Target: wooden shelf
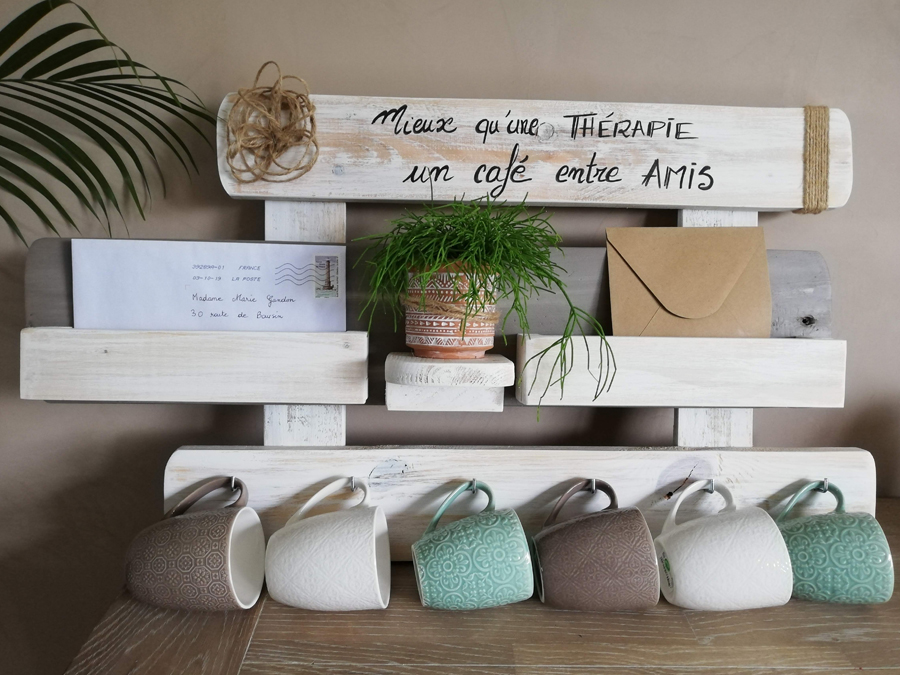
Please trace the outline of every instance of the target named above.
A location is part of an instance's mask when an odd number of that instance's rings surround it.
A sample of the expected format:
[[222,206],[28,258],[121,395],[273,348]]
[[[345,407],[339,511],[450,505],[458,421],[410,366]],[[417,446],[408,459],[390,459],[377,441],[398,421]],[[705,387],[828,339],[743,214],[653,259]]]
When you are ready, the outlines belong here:
[[410,353],[391,353],[385,361],[386,405],[390,411],[435,411],[502,412],[504,404],[504,387],[511,386],[515,383],[515,366],[512,361],[502,356],[491,354],[479,359],[459,360],[450,360],[419,358]]
[[[521,379],[517,391],[517,399],[525,405],[614,407],[739,408],[792,407],[839,408],[844,404],[846,357],[846,342],[836,340],[707,338],[608,337],[618,368],[611,390],[594,399],[596,381],[586,366],[587,352],[583,339],[573,339],[574,365],[565,382],[564,396],[560,395],[559,385],[551,386],[545,397],[541,397],[550,375],[553,356],[544,359],[539,368],[536,360],[528,360],[560,337],[535,335],[528,339],[519,335],[517,369]],[[601,342],[599,337],[589,337],[587,341],[591,352],[591,365],[596,368]]]
[[[194,487],[215,475],[236,475],[246,482],[267,535],[282,527],[289,517],[322,486],[337,476],[367,476],[374,503],[383,506],[389,523],[393,560],[410,560],[410,545],[420,537],[446,494],[461,482],[475,478],[492,486],[499,508],[515,507],[527,531],[537,532],[558,496],[578,478],[601,478],[614,486],[621,506],[640,506],[652,531],[656,535],[672,504],[664,496],[689,479],[717,478],[731,488],[738,506],[753,505],[776,509],[804,483],[827,477],[837,483],[845,495],[847,511],[875,511],[875,464],[870,452],[854,448],[770,449],[753,448],[729,449],[588,447],[455,447],[437,446],[307,447],[290,448],[240,447],[183,447],[168,460],[164,482],[165,506],[169,508]],[[720,496],[702,495],[686,504],[683,518],[715,512],[723,506]],[[834,506],[833,496],[816,493],[800,505],[801,513],[831,511]],[[482,509],[484,497],[466,498],[451,510],[451,519]],[[578,498],[566,511],[574,514],[595,509],[604,502]],[[348,491],[328,501],[332,508],[345,502],[356,503],[359,498]]]
[[365,332],[325,333],[254,332],[190,332],[81,330],[70,328],[27,328],[21,333],[21,398],[42,400],[151,402],[363,404],[367,399],[368,338]]

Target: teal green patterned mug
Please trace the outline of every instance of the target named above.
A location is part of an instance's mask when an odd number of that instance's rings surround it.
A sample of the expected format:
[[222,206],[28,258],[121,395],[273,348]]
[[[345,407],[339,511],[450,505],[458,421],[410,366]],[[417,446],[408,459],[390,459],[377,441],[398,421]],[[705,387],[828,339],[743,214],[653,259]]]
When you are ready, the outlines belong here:
[[[843,493],[836,486],[825,481],[816,481],[806,485],[794,495],[776,520],[788,548],[793,569],[793,597],[820,602],[866,604],[886,602],[893,595],[894,575],[890,548],[881,527],[873,516],[867,513],[845,513]],[[786,520],[787,515],[806,494],[815,489],[831,492],[837,498],[837,506],[832,513],[807,516]]]
[[[492,490],[484,483],[473,481],[462,484],[443,502],[420,540],[411,546],[420,598],[424,606],[442,609],[468,610],[498,606],[526,600],[532,596],[534,588],[532,563],[527,540],[519,518],[513,509],[495,510]],[[466,490],[482,490],[489,498],[488,504],[481,513],[461,519],[438,529],[437,524],[449,506]]]

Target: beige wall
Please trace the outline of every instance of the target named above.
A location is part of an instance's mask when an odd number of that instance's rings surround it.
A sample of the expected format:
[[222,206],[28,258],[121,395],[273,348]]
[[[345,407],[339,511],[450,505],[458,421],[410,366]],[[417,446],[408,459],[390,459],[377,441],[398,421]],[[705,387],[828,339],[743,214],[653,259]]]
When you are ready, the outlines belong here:
[[[847,407],[837,411],[764,411],[757,413],[756,443],[774,446],[861,446],[875,453],[882,494],[900,494],[900,468],[896,451],[900,438],[900,304],[900,228],[897,221],[900,168],[897,115],[900,110],[900,3],[856,1],[619,2],[375,2],[272,0],[83,0],[105,31],[143,62],[189,83],[214,110],[225,93],[250,82],[258,66],[269,58],[308,80],[314,92],[339,94],[629,101],[759,106],[831,105],[847,111],[854,130],[855,190],[846,208],[814,217],[784,214],[762,216],[769,248],[818,248],[831,266],[837,337],[849,340]],[[161,471],[169,455],[183,443],[261,443],[261,410],[250,407],[50,404],[18,400],[18,335],[23,323],[23,248],[0,226],[0,654],[4,673],[60,673],[121,585],[121,555],[131,536],[161,513]],[[538,425],[533,410],[509,410],[503,415],[387,415],[382,407],[370,406],[348,412],[350,443],[669,444],[672,411],[590,411],[547,409]],[[212,153],[195,142],[203,174],[189,184],[170,159],[165,164],[173,183],[169,200],[158,199],[146,224],[132,218],[133,236],[219,239],[262,238],[262,204],[228,200],[217,182]],[[554,222],[569,244],[603,244],[605,226],[644,223],[647,212],[558,210]],[[397,208],[352,206],[348,213],[350,236],[382,227]],[[0,3],[2,23],[31,1]],[[652,215],[674,221],[672,211]]]

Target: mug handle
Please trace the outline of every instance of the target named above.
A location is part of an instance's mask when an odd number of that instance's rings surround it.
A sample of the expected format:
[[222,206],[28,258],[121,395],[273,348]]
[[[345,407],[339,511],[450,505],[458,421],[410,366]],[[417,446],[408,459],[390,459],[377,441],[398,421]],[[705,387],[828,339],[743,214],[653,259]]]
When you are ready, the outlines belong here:
[[555,523],[558,515],[567,501],[573,496],[581,491],[589,491],[593,492],[599,490],[608,496],[610,503],[604,510],[610,510],[618,508],[617,496],[613,488],[607,482],[597,479],[585,479],[573,485],[560,497],[544,523],[543,528],[547,528]]
[[367,506],[369,502],[369,487],[366,479],[353,477],[339,478],[321,489],[308,500],[286,523],[285,527],[289,526],[297,522],[303,518],[316,506],[327,497],[334,494],[342,489],[355,486],[363,490],[364,496],[362,500],[354,506]]
[[845,512],[844,499],[842,492],[836,485],[822,481],[814,481],[807,484],[792,497],[789,502],[780,514],[775,519],[776,524],[782,521],[794,507],[806,494],[815,489],[832,493],[836,497],[837,503],[833,513],[841,514]]
[[248,491],[244,482],[234,476],[222,476],[208,481],[189,494],[165,514],[163,519],[181,515],[203,497],[219,489],[228,488],[239,490],[240,494],[236,500],[224,508],[238,508],[248,505]]
[[436,513],[423,534],[423,536],[432,532],[445,512],[462,493],[468,490],[476,491],[480,490],[488,496],[488,503],[482,512],[494,510],[494,496],[489,486],[483,482],[472,480],[462,484],[451,494],[444,501]]
[[715,491],[720,493],[724,497],[726,504],[718,513],[736,510],[732,494],[728,488],[718,480],[713,481],[707,480],[699,480],[694,482],[685,489],[675,502],[662,527],[661,533],[671,530],[676,524],[677,511],[685,499],[694,493],[704,489],[708,489],[712,483]]

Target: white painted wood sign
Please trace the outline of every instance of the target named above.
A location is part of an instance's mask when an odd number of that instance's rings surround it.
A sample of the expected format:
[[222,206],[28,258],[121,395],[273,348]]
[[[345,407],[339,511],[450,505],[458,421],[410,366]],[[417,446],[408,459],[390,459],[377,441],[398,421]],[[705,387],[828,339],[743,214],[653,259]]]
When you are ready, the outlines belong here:
[[[234,100],[234,93],[225,98],[219,111],[218,142],[219,172],[223,186],[231,197],[328,201],[439,201],[486,196],[496,200],[515,202],[527,199],[531,204],[787,210],[803,207],[804,110],[800,108],[755,108],[666,104],[366,97],[314,95],[319,153],[315,167],[298,179],[285,182],[238,183],[225,161],[226,119]],[[843,206],[853,185],[850,123],[842,110],[830,110],[829,207]]]
[[[409,560],[411,544],[418,539],[446,495],[463,481],[474,479],[488,483],[494,492],[497,508],[515,507],[528,533],[536,532],[561,493],[579,478],[600,478],[615,488],[620,506],[639,506],[655,535],[671,507],[671,496],[692,480],[712,478],[723,481],[733,492],[738,506],[756,505],[776,512],[798,488],[809,481],[827,478],[842,489],[848,511],[875,512],[875,465],[870,453],[855,448],[769,449],[618,448],[554,447],[382,447],[330,448],[184,447],[174,453],[167,464],[164,483],[165,509],[170,507],[196,485],[218,475],[236,475],[248,485],[250,505],[260,513],[267,536],[278,530],[301,505],[326,483],[340,476],[361,476],[369,479],[372,503],[382,505],[388,519],[393,560]],[[719,496],[703,494],[689,500],[680,519],[716,512],[724,504]],[[563,518],[605,507],[605,498],[574,497],[563,513]],[[484,496],[460,498],[442,523],[480,510],[485,504]],[[801,505],[799,513],[823,513],[834,508],[833,496],[813,493]],[[351,505],[360,499],[347,490],[333,497],[316,513]],[[214,495],[211,506],[230,498],[229,493]]]

